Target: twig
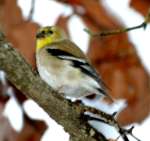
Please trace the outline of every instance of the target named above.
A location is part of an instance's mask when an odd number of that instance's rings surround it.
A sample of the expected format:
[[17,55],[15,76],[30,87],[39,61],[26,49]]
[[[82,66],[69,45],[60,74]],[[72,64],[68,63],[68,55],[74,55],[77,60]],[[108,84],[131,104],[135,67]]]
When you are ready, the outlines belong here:
[[90,29],[85,29],[83,30],[89,34],[89,35],[94,36],[106,36],[111,35],[118,34],[131,31],[132,30],[134,30],[140,28],[144,28],[144,30],[147,24],[144,22],[143,23],[137,26],[126,28],[118,29],[107,31],[103,31],[99,33],[94,33],[89,30]]
[[88,33],[89,35],[93,37],[98,36],[102,36],[100,37],[105,36],[106,36],[118,34],[127,32],[137,29],[142,28],[146,29],[147,25],[148,21],[149,23],[150,17],[150,8],[148,12],[148,13],[145,18],[144,22],[139,25],[131,27],[126,28],[116,29],[107,31],[97,32],[99,33],[94,33],[88,29],[84,29],[84,31]]
[[31,0],[31,7],[29,12],[28,19],[29,21],[33,19],[33,16],[35,8],[35,0]]

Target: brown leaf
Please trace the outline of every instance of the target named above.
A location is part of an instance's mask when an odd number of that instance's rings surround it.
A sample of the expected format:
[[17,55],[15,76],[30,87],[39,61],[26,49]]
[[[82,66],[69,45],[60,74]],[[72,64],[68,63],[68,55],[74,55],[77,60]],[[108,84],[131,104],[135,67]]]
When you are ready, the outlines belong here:
[[13,25],[17,25],[22,22],[23,22],[23,18],[22,16],[21,9],[18,7],[17,2],[16,0],[3,0],[3,3],[1,4],[0,15],[0,20],[2,28],[5,32],[9,31],[12,27]]
[[35,68],[35,38],[36,32],[39,27],[36,23],[31,22],[27,22],[25,21],[20,24],[15,26],[12,26],[14,27],[10,29],[7,33],[8,40],[12,43],[13,43],[13,46],[17,48],[26,59],[28,62],[29,63]]
[[[5,93],[2,95],[0,95],[0,141],[5,141],[3,140],[12,141],[31,141],[40,141],[43,134],[47,127],[44,121],[34,120],[30,119],[24,112],[24,121],[23,128],[20,132],[16,132],[11,126],[7,118],[3,116],[3,110],[5,109],[5,105],[8,100],[9,96],[8,95],[4,95]],[[13,88],[15,98],[17,95],[17,100],[21,103],[18,105],[22,107],[23,102],[26,100],[26,99],[23,94],[21,94],[18,90]],[[5,90],[5,85],[2,85],[0,88],[1,92],[7,92],[7,89],[13,86],[6,82],[7,86]]]
[[80,4],[81,0],[56,0],[60,2],[68,3],[72,5],[76,5]]
[[4,108],[1,104],[0,102],[0,141],[40,141],[42,136],[45,131],[47,127],[45,123],[43,121],[33,120],[28,117],[25,114],[24,119],[24,124],[23,128],[20,132],[16,132],[11,126],[7,118],[3,116],[3,108]]
[[16,140],[16,138],[17,134],[11,126],[7,118],[5,116],[4,118],[3,111],[4,107],[3,106],[0,102],[0,141],[12,141]]
[[1,23],[0,23],[2,28],[6,34],[7,38],[13,45],[15,47],[21,52],[29,63],[35,67],[35,34],[37,30],[39,27],[39,25],[33,22],[29,21],[27,21],[23,18],[22,13],[20,9],[17,4],[17,1],[15,0],[10,0],[12,1],[6,0],[4,1],[6,2],[2,3],[0,13],[0,19]]
[[[145,71],[140,67],[133,67],[128,69],[128,80],[130,85],[129,90],[131,96],[131,93],[134,97],[132,99],[128,100],[128,107],[130,107],[131,108],[126,108],[119,114],[118,119],[119,122],[124,125],[127,124],[129,124],[135,121],[142,122],[144,118],[148,116],[149,115],[150,103],[150,99],[149,88],[148,83],[149,85],[149,80],[146,78],[148,77]],[[127,116],[124,116],[125,115]]]
[[94,23],[100,26],[105,29],[106,27],[109,28],[117,27],[118,26],[115,26],[119,24],[115,21],[116,20],[111,18],[112,15],[109,15],[105,9],[103,7],[98,0],[57,0],[63,2],[64,2],[73,6],[74,9],[77,13],[78,14],[82,16],[82,15],[86,15],[86,16],[91,19],[89,20],[96,22]]
[[60,27],[65,31],[65,34],[66,32],[69,38],[68,24],[68,23],[70,16],[66,16],[60,15],[57,20],[55,25],[59,26]]
[[130,2],[130,6],[135,9],[143,15],[145,16],[147,14],[150,7],[150,1],[148,0],[141,0],[143,1],[139,0],[131,0]]
[[41,137],[45,131],[47,127],[45,123],[43,121],[39,121],[30,119],[27,115],[24,115],[25,123],[24,121],[24,126],[20,133],[18,135],[16,139],[16,141],[40,141],[41,139]]

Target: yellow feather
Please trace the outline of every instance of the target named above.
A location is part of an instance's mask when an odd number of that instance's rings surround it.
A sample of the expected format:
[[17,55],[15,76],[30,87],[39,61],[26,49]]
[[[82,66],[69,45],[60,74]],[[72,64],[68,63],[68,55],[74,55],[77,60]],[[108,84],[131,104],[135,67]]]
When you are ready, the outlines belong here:
[[37,51],[40,49],[45,47],[49,44],[53,43],[53,39],[52,38],[48,36],[48,37],[43,38],[39,39],[37,39],[36,48]]

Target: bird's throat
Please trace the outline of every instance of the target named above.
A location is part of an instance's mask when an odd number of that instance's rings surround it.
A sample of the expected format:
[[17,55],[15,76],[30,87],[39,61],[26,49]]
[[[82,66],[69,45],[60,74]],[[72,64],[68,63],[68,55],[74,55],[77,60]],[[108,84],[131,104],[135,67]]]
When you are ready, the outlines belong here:
[[46,47],[47,45],[52,43],[52,39],[47,37],[48,38],[38,39],[37,40],[36,45],[36,49],[37,51],[41,49],[42,48]]

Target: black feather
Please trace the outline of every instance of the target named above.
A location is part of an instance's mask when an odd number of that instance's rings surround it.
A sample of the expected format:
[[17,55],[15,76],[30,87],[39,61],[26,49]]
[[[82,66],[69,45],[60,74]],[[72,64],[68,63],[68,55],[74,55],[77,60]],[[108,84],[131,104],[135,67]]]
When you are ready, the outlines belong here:
[[69,53],[59,49],[53,49],[47,48],[47,52],[54,56],[58,57],[61,56],[70,56],[75,57],[73,55]]
[[77,68],[78,68],[84,73],[93,78],[99,83],[99,79],[97,75],[94,70],[90,67],[90,66],[86,61],[85,63],[74,60],[72,60],[72,65]]
[[100,82],[99,78],[95,70],[93,69],[92,68],[87,62],[82,60],[83,59],[78,59],[73,55],[67,52],[63,51],[59,49],[52,49],[48,48],[47,51],[49,53],[52,55],[64,60],[68,60],[71,61],[73,66],[77,68],[81,69],[82,72],[90,76],[95,79],[98,83]]
[[69,53],[61,50],[59,49],[52,49],[48,48],[47,51],[47,52],[56,57],[60,59],[67,60],[72,62],[72,66],[79,69],[85,74],[91,77],[96,81],[97,81],[98,84],[101,85],[102,88],[96,88],[99,92],[105,95],[107,95],[104,89],[105,89],[105,85],[106,86],[102,80],[100,80],[99,76],[95,70],[96,69],[93,69],[89,63],[82,59],[78,58],[72,54]]

